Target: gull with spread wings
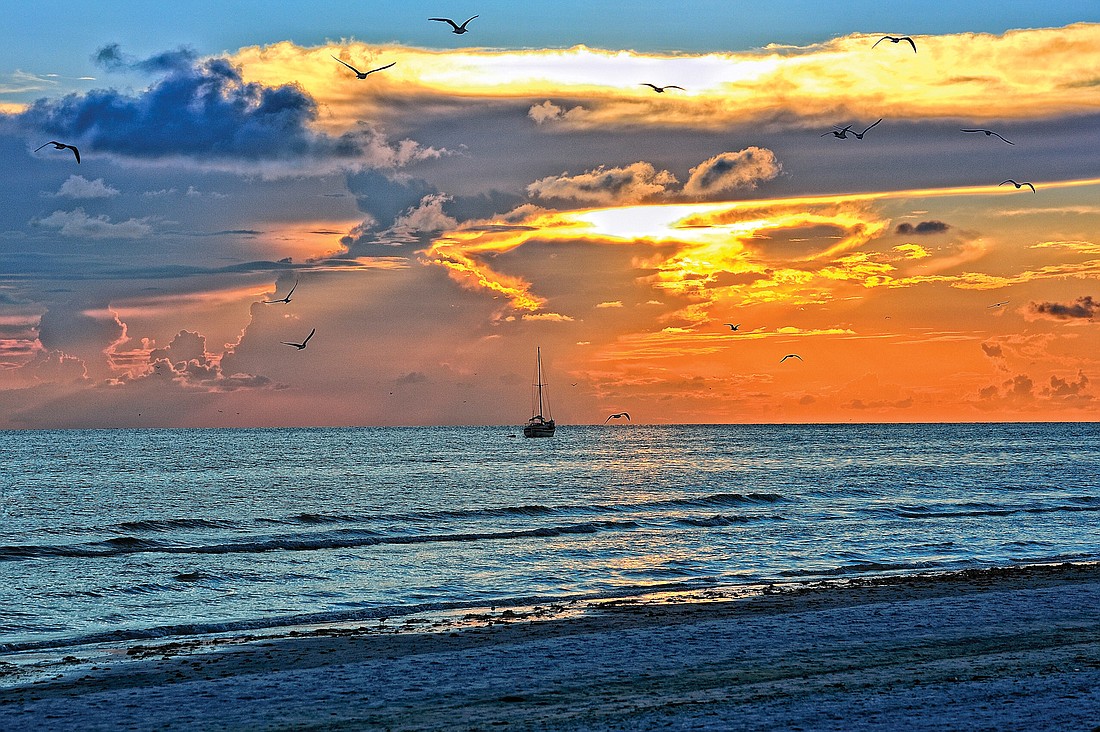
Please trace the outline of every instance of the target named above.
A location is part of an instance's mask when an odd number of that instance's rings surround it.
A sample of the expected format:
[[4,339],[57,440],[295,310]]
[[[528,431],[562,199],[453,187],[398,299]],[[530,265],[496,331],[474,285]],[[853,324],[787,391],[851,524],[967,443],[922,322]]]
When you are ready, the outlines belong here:
[[630,421],[630,415],[626,412],[612,414],[605,420],[605,424],[612,419],[624,418],[628,421]]
[[308,342],[313,336],[315,332],[316,328],[313,328],[310,333],[305,339],[302,343],[284,342],[280,342],[283,344],[295,347],[299,350],[305,349]]
[[289,303],[292,295],[298,283],[297,277],[294,284],[290,290],[284,298],[282,298],[270,301],[262,301],[266,304],[283,303]]
[[429,20],[434,21],[446,22],[452,26],[452,33],[457,34],[463,34],[469,32],[466,27],[469,22],[480,16],[476,15],[469,18],[460,25],[453,20],[448,18],[429,18]]
[[334,56],[332,58],[353,71],[358,79],[366,79],[368,75],[380,71],[393,67],[396,63],[395,61],[385,66],[377,68],[364,72],[359,70],[353,66]]
[[48,141],[34,150],[36,152],[49,145],[53,145],[55,149],[60,150],[68,149],[73,151],[77,163],[80,164],[80,154],[78,148],[75,146],[55,141]]
[[880,117],[876,122],[869,126],[859,133],[852,131],[852,134],[858,139],[862,140],[865,134],[871,129],[883,121]]
[[684,88],[680,86],[674,85],[658,86],[651,83],[641,83],[640,85],[651,87],[656,93],[664,93],[666,89],[675,89],[684,90]]
[[888,40],[895,44],[899,43],[903,41],[908,42],[912,47],[915,54],[917,50],[915,44],[915,43],[911,37],[907,36],[901,36],[901,37],[885,35],[873,44],[872,49],[884,40]]
[[839,139],[847,139],[847,133],[852,131],[851,129],[852,125],[850,124],[842,128],[838,126],[834,125],[834,130],[824,133],[820,136],[824,137],[831,134]]
[[1014,185],[1016,189],[1020,189],[1025,186],[1030,187],[1033,192],[1035,192],[1035,188],[1033,184],[1029,182],[1017,182],[1012,179],[1008,179],[997,185],[1002,186],[1009,183]]
[[961,131],[965,133],[983,133],[987,136],[995,136],[1008,144],[1015,144],[1008,140],[1001,135],[991,130],[980,128],[973,128],[971,129],[962,129]]

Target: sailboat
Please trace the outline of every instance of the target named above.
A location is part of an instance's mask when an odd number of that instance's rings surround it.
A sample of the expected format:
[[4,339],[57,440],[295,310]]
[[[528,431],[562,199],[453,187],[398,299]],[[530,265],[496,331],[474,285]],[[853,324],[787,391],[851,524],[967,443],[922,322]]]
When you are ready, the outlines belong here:
[[550,437],[554,435],[556,425],[550,413],[548,401],[544,400],[543,389],[545,385],[542,378],[541,359],[541,350],[537,346],[536,353],[536,382],[534,386],[537,388],[537,410],[533,409],[533,415],[528,421],[523,430],[524,436],[528,438],[539,437]]

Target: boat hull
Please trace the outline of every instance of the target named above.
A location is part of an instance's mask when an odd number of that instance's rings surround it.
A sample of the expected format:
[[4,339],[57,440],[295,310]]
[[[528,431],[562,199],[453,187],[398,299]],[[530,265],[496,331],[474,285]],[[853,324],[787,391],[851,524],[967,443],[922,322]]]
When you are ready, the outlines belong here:
[[545,423],[531,424],[526,425],[523,430],[524,437],[530,438],[543,437],[553,437],[555,430],[555,425],[553,421]]

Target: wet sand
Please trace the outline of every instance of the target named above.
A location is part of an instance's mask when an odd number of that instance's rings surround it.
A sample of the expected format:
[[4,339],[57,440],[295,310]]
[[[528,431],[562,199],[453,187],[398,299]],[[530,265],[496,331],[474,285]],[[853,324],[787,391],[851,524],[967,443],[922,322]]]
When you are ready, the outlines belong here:
[[466,730],[831,729],[1100,730],[1100,567],[1091,564],[975,570],[946,574],[781,585],[747,596],[734,589],[591,603],[575,607],[501,608],[449,618],[416,618],[355,628],[325,628],[268,637],[130,644],[108,660],[62,660],[47,666],[0,665],[0,730]]

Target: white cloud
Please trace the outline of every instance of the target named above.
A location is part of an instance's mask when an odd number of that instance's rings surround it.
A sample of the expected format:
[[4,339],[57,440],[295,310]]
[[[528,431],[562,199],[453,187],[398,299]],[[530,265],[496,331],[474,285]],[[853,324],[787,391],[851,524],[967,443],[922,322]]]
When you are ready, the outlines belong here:
[[442,207],[450,198],[444,194],[430,194],[421,199],[418,205],[397,218],[393,225],[392,230],[414,233],[429,232],[436,232],[456,228],[458,224],[457,220],[443,212]]
[[590,203],[605,204],[638,202],[667,192],[669,186],[677,182],[675,176],[667,170],[656,170],[652,164],[640,161],[621,168],[607,168],[603,166],[572,177],[565,173],[559,176],[550,176],[536,181],[527,186],[527,191],[530,195],[545,198],[567,199]]
[[576,119],[583,116],[587,110],[580,105],[568,110],[566,110],[548,100],[540,104],[534,105],[528,110],[528,116],[532,119],[539,125],[553,121]]
[[135,239],[150,235],[153,230],[146,219],[131,219],[118,223],[111,223],[107,215],[90,216],[80,207],[73,211],[67,212],[58,210],[36,222],[41,225],[59,229],[62,236],[91,239],[103,239],[114,238]]
[[110,186],[101,178],[90,181],[79,175],[70,175],[53,197],[66,197],[76,199],[84,199],[107,198],[119,195],[120,191]]

